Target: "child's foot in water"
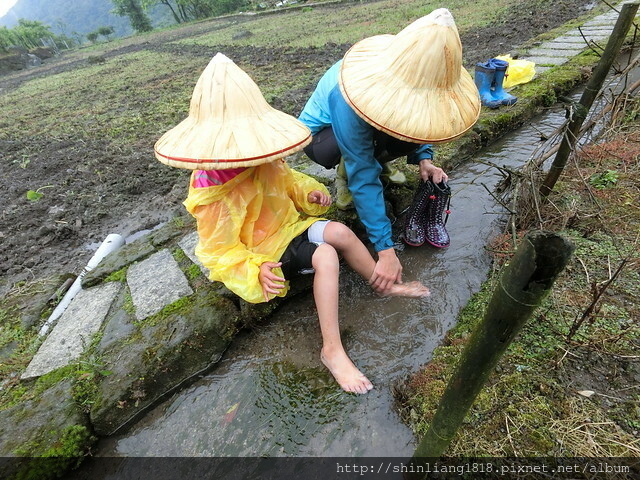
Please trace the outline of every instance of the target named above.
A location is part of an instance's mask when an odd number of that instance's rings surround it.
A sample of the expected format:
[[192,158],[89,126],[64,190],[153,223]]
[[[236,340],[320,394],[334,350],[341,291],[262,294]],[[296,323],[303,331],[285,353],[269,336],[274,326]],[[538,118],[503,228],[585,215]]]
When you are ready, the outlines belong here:
[[386,296],[395,296],[410,297],[415,298],[429,296],[430,292],[429,288],[423,285],[417,281],[405,283],[395,283],[385,295]]
[[373,388],[373,384],[369,381],[365,375],[361,373],[341,348],[333,353],[328,352],[323,348],[321,354],[321,362],[327,367],[338,383],[346,392],[364,394]]

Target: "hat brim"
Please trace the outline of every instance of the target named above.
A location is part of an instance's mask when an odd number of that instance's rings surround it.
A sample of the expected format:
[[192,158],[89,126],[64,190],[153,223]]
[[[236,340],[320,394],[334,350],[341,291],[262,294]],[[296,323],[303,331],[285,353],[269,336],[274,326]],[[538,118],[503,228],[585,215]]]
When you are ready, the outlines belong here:
[[[378,57],[394,40],[395,35],[379,35],[363,39],[355,44],[344,56],[339,78],[340,87],[346,101],[360,117],[376,128],[402,140],[417,143],[439,143],[452,140],[462,135],[474,125],[480,116],[481,104],[477,88],[469,73],[461,65],[459,78],[448,86],[436,88],[418,88],[407,83],[383,62]],[[433,68],[443,68],[435,64]]]
[[[256,166],[288,156],[301,150],[311,142],[311,132],[299,122],[291,122],[292,117],[276,110],[262,116],[260,136],[255,136],[255,122],[251,119],[238,119],[232,127],[227,121],[223,127],[216,121],[204,122],[188,117],[175,127],[164,134],[156,143],[154,147],[155,156],[160,162],[174,167],[197,170],[214,170]],[[256,143],[257,137],[262,143]]]
[[296,118],[272,107],[265,100],[259,88],[247,73],[219,52],[204,70],[194,88],[188,117],[164,134],[154,145],[155,156],[161,162],[178,168],[212,170],[257,166],[287,156],[300,150],[312,140],[310,130]]

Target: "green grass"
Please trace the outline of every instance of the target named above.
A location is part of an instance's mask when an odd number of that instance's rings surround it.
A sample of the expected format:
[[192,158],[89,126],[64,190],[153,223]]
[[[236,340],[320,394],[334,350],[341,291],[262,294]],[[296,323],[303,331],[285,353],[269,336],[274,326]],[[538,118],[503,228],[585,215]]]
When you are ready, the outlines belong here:
[[[610,456],[636,457],[640,455],[637,437],[640,415],[637,385],[640,310],[636,299],[640,297],[638,233],[640,209],[631,207],[637,205],[640,170],[637,163],[640,147],[636,147],[640,131],[637,116],[627,115],[636,125],[607,141],[585,148],[556,185],[550,202],[541,209],[543,224],[535,227],[556,231],[574,243],[577,249],[566,269],[557,280],[551,292],[510,346],[479,395],[446,453],[453,456],[605,457]],[[472,330],[479,324],[498,280],[500,266],[509,259],[513,246],[507,233],[494,241],[490,247],[495,253],[495,272],[461,312],[456,327],[448,333],[446,343],[435,350],[431,362],[411,378],[402,394],[405,417],[419,436],[425,434]],[[588,179],[593,171],[622,171],[614,185],[600,190],[589,184]]]
[[[565,385],[566,355],[598,356],[587,348],[583,350],[565,341],[570,326],[583,305],[577,302],[568,303],[572,295],[583,290],[581,284],[572,282],[580,277],[571,268],[559,281],[560,285],[524,327],[522,332],[501,360],[497,369],[479,395],[446,453],[452,456],[598,456],[637,456],[632,426],[639,420],[638,413],[633,411],[633,397],[608,409],[596,398],[591,401]],[[411,379],[406,400],[405,416],[419,437],[425,434],[470,333],[482,317],[498,277],[492,277],[461,312],[457,326],[449,333],[446,345],[437,348],[430,363]],[[579,345],[605,348],[610,355],[633,355],[637,347],[632,340],[640,335],[640,326],[631,324],[627,311],[606,302],[592,323],[580,330]],[[578,242],[578,250],[590,247],[570,232],[562,232]],[[592,388],[604,395],[601,383],[593,383]],[[591,444],[582,441],[591,435]],[[574,259],[573,268],[580,266]],[[609,341],[619,336],[620,341]],[[583,359],[582,364],[592,365]]]
[[[0,97],[0,108],[7,117],[12,119],[11,124],[4,124],[0,130],[0,138],[20,138],[25,128],[28,124],[30,135],[58,137],[107,137],[118,143],[127,143],[152,135],[158,136],[187,116],[189,102],[193,89],[193,79],[203,67],[199,62],[189,57],[141,51],[113,58],[104,64],[94,65],[30,81],[19,88]],[[186,76],[179,72],[190,72]]]
[[[255,19],[249,24],[227,24],[211,32],[178,42],[184,44],[194,44],[213,47],[221,45],[258,45],[262,47],[321,47],[328,43],[354,43],[366,37],[381,34],[396,34],[414,20],[429,13],[435,9],[443,7],[442,3],[433,1],[419,2],[412,0],[351,3],[339,8],[325,7],[306,8],[293,10],[283,15],[268,15]],[[499,18],[506,13],[511,2],[504,0],[493,2],[483,1],[471,3],[457,0],[449,2],[446,6],[452,13],[459,31],[472,27],[477,28],[486,25]],[[238,33],[246,29],[251,32],[251,36],[235,38]]]

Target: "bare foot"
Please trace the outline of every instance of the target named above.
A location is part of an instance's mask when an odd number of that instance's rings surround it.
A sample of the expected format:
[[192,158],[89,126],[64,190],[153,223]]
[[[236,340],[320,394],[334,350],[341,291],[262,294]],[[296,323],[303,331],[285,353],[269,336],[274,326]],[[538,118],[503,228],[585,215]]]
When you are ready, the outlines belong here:
[[429,296],[431,291],[428,288],[417,281],[405,283],[398,283],[394,284],[386,294],[386,296],[392,296],[413,297],[413,298]]
[[341,387],[347,392],[362,394],[366,393],[373,388],[373,384],[359,371],[344,351],[331,355],[325,355],[324,348],[321,353],[321,362],[325,365]]

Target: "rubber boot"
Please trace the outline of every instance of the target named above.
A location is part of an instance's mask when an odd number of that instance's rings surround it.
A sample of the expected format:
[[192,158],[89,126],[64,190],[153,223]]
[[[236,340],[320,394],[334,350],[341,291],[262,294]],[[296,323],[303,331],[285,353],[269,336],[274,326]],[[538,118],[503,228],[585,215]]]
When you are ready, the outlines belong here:
[[433,184],[433,193],[430,197],[426,212],[424,225],[426,242],[435,247],[442,248],[448,247],[450,243],[450,237],[445,227],[446,221],[450,212],[449,207],[451,193],[450,188],[444,181],[438,184]]
[[382,164],[383,170],[381,174],[381,180],[398,185],[405,184],[406,182],[406,176],[401,171],[394,167],[388,162]]
[[335,186],[336,184],[336,207],[343,210],[349,209],[352,204],[353,199],[348,187],[346,170],[344,164],[344,159],[341,158],[336,171]]
[[475,83],[480,95],[482,105],[492,109],[497,108],[502,105],[500,101],[495,99],[492,92],[491,87],[495,77],[496,72],[495,68],[489,62],[476,64],[474,79]]
[[426,240],[425,221],[426,213],[429,205],[434,194],[434,184],[430,181],[422,181],[414,196],[413,201],[408,211],[405,221],[403,238],[404,242],[411,246],[420,246],[424,244]]
[[493,58],[488,61],[495,69],[495,73],[492,96],[503,105],[514,105],[517,101],[518,98],[506,92],[503,87],[504,80],[508,66],[508,62],[506,61]]

